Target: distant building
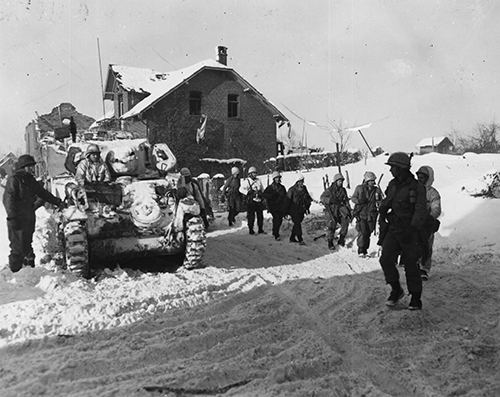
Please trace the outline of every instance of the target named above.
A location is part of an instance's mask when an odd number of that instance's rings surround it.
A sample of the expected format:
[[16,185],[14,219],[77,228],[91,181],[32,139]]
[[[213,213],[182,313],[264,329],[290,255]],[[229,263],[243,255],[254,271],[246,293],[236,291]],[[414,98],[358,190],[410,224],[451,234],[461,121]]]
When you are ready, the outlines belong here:
[[418,148],[419,154],[423,154],[427,153],[434,152],[445,154],[452,153],[454,149],[454,145],[453,144],[448,137],[442,136],[438,137],[423,138],[416,146]]
[[17,157],[11,152],[10,152],[2,158],[0,160],[0,167],[3,171],[0,172],[1,174],[5,173],[7,175],[11,175],[14,168],[15,162],[17,161]]
[[27,124],[24,136],[26,147],[26,152],[34,157],[36,162],[35,172],[37,177],[45,177],[48,175],[56,175],[65,171],[64,162],[66,154],[64,150],[71,138],[69,136],[69,126],[66,133],[62,137],[58,137],[58,133],[65,130],[64,119],[69,121],[72,117],[76,125],[77,134],[81,135],[95,122],[93,118],[80,113],[76,109],[71,103],[62,103],[53,108],[50,114],[39,115]]
[[261,168],[264,160],[276,155],[277,139],[277,129],[288,121],[286,117],[256,89],[227,64],[227,47],[218,47],[218,61],[209,59],[179,70],[165,73],[152,70],[115,65],[109,65],[104,94],[104,99],[113,101],[114,109],[114,118],[122,130],[132,133],[137,138],[147,138],[152,143],[162,142],[168,144],[177,158],[179,167],[187,166],[195,173],[203,172],[203,165],[199,160],[203,158],[224,159],[239,158],[246,160],[248,164]]

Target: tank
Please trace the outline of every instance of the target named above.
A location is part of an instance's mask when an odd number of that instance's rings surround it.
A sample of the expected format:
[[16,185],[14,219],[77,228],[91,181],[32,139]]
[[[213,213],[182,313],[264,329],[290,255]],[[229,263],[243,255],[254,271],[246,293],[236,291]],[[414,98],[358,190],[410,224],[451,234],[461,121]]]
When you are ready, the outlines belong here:
[[[185,211],[179,211],[179,201],[176,196],[176,185],[179,174],[171,173],[177,161],[166,144],[151,145],[143,139],[110,141],[96,141],[74,144],[68,148],[66,163],[68,173],[49,178],[50,189],[53,194],[64,199],[68,207],[53,215],[61,252],[60,261],[64,267],[85,278],[91,277],[94,268],[154,257],[161,257],[165,268],[177,264],[191,269],[201,266],[206,244],[206,235],[202,221],[198,216],[184,217]],[[97,144],[112,176],[112,181],[78,185],[74,177],[76,165],[89,144]]]

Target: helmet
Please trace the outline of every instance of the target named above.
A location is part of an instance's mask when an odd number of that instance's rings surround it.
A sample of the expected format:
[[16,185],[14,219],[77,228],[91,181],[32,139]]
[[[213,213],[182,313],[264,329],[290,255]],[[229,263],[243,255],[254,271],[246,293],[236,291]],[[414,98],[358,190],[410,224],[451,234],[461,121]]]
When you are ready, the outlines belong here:
[[253,173],[257,173],[257,171],[256,167],[252,166],[248,169],[248,174]]
[[35,165],[36,163],[35,159],[30,155],[26,154],[25,155],[21,155],[18,160],[16,165],[16,169],[19,170],[25,167]]
[[304,181],[304,175],[301,173],[300,172],[297,176],[297,181],[302,181],[300,180]]
[[237,167],[232,167],[231,169],[231,173],[232,175],[236,175],[239,174],[239,168]]
[[281,177],[281,175],[278,171],[274,171],[272,174],[272,179],[274,180],[276,178]]
[[180,172],[181,176],[191,176],[191,172],[190,171],[187,167],[182,167],[184,168],[181,168]]
[[373,172],[369,171],[366,171],[363,177],[363,180],[366,182],[370,181],[374,181],[376,180],[376,176]]
[[100,150],[98,146],[99,145],[94,144],[90,144],[87,148],[86,152],[86,156],[90,156],[88,155],[95,153],[100,154]]
[[394,166],[402,168],[410,169],[411,165],[410,164],[410,156],[407,154],[403,152],[396,152],[392,154],[391,154],[388,159],[386,163],[388,165]]
[[337,173],[337,175],[336,173],[333,179],[333,183],[335,183],[339,180],[344,180],[344,178],[341,173]]

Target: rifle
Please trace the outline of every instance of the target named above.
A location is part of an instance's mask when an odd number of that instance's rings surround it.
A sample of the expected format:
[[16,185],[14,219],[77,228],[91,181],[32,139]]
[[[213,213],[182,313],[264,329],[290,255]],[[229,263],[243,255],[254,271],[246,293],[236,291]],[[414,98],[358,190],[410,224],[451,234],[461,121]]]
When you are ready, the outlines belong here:
[[322,177],[322,179],[324,190],[326,190],[329,186],[329,181],[328,176],[326,173],[324,177]]

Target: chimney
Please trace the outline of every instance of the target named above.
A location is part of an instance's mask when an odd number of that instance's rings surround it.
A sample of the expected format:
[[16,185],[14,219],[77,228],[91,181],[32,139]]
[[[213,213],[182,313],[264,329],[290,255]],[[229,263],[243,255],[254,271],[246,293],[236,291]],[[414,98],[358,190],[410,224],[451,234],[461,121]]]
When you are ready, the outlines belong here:
[[227,47],[222,46],[218,46],[217,49],[217,62],[227,66]]

